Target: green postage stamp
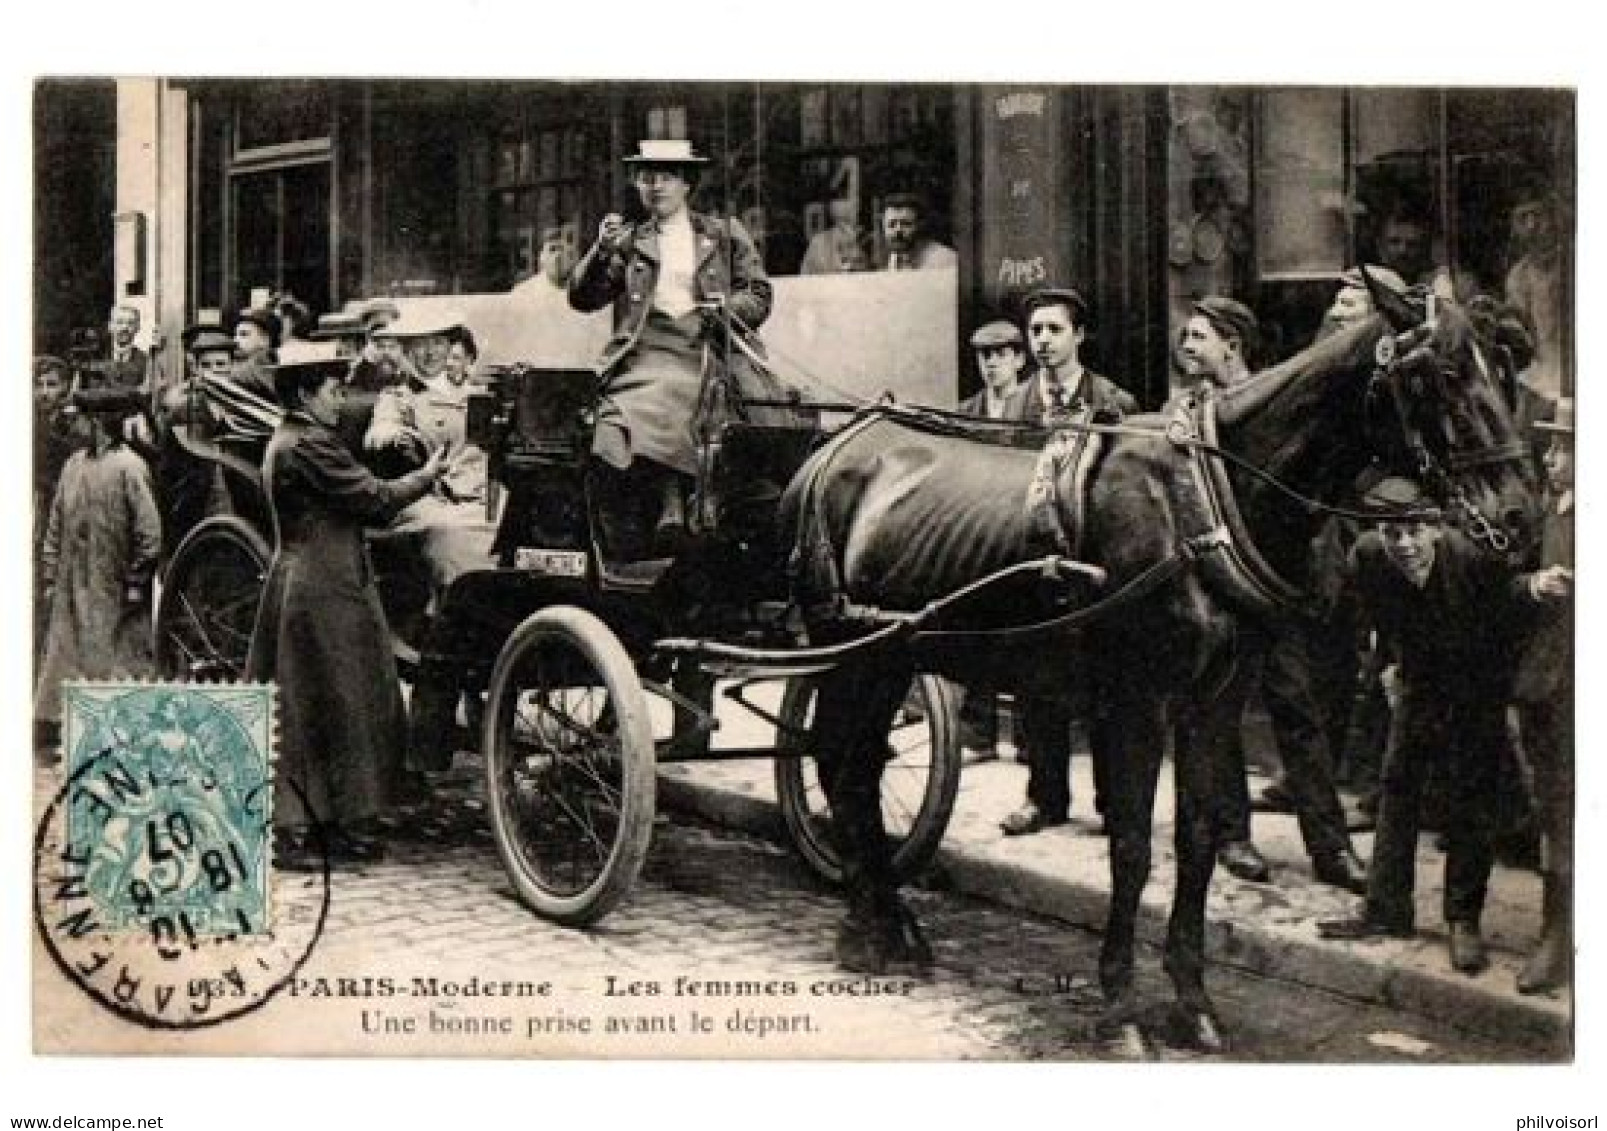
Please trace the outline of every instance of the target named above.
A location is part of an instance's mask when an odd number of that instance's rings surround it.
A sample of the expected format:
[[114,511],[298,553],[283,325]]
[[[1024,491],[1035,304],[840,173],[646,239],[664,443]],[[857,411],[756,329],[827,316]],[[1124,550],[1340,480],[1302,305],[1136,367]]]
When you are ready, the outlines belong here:
[[270,930],[272,688],[267,686],[85,683],[65,687],[63,745],[72,784],[64,808],[66,842],[84,859],[83,884],[95,917],[106,932],[139,932],[180,945],[199,939],[253,936]]

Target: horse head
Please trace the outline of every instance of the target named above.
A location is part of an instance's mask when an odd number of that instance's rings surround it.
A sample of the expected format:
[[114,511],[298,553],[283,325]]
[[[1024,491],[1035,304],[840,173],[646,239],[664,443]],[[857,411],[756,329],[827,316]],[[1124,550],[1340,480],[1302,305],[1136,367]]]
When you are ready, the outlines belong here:
[[1457,523],[1485,550],[1518,562],[1539,532],[1537,474],[1530,446],[1518,427],[1510,403],[1512,353],[1480,333],[1474,320],[1462,306],[1416,291],[1404,295],[1378,282],[1364,267],[1362,273],[1388,331],[1378,342],[1371,395],[1375,416],[1380,409],[1399,426],[1382,430],[1380,461],[1395,470],[1418,477],[1447,507]]

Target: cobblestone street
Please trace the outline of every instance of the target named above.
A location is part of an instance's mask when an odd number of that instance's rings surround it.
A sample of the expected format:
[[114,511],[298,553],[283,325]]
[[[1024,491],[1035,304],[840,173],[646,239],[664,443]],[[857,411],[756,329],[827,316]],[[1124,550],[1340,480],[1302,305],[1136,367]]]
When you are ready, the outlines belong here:
[[[477,759],[461,754],[456,772],[435,779],[436,797],[397,822],[384,863],[336,872],[325,934],[291,988],[254,1015],[209,1032],[207,1049],[391,1054],[426,1050],[457,1055],[790,1056],[1088,1060],[1112,1055],[1095,1039],[1097,934],[953,893],[913,891],[909,898],[938,954],[936,970],[926,980],[856,978],[837,971],[830,951],[842,903],[783,848],[747,836],[660,816],[644,879],[618,909],[591,931],[569,930],[544,922],[518,903],[502,870],[480,799]],[[1275,1061],[1502,1061],[1535,1059],[1532,1050],[1476,1038],[1443,1024],[1220,968],[1211,983],[1233,1043],[1231,1059]],[[1141,996],[1156,1003],[1153,1032],[1162,1035],[1168,988],[1154,950],[1140,949]],[[723,987],[679,989],[676,980],[789,984],[792,990],[763,994]],[[546,995],[516,1001],[479,992],[502,982],[549,984]],[[136,1032],[142,1049],[166,1052],[194,1046],[192,1036]],[[588,1015],[598,1027],[614,1017],[622,1027],[614,1035],[563,1028]],[[36,969],[36,988],[60,994],[59,974],[46,962]],[[718,1020],[714,1031],[688,1031],[691,1009]],[[1161,1045],[1161,1060],[1200,1059],[1202,1054]],[[389,978],[399,987],[394,995],[374,990],[374,981]]]

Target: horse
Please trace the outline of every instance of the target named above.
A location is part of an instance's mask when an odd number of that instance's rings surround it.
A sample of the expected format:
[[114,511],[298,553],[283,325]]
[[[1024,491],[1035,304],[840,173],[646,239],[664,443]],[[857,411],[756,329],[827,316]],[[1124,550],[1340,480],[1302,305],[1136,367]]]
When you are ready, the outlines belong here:
[[[1204,979],[1206,900],[1216,858],[1210,819],[1213,735],[1238,722],[1217,708],[1242,635],[1301,607],[1314,535],[1370,463],[1421,477],[1487,551],[1517,558],[1537,527],[1536,473],[1465,311],[1378,287],[1370,277],[1375,313],[1229,390],[1184,399],[1172,411],[1108,423],[1082,420],[1061,435],[1097,439],[1075,459],[998,443],[895,412],[872,413],[819,448],[789,485],[780,508],[797,595],[816,637],[843,639],[864,631],[846,611],[925,617],[933,601],[1056,548],[1096,567],[1067,582],[1015,578],[968,603],[946,627],[873,648],[819,678],[812,743],[844,863],[847,910],[835,948],[840,965],[863,972],[917,971],[931,962],[930,946],[901,898],[879,803],[886,733],[917,668],[1006,687],[1013,683],[1087,697],[1109,849],[1112,889],[1098,966],[1103,1005],[1096,1032],[1117,1047],[1146,1049],[1134,981],[1135,920],[1151,866],[1152,821],[1169,708],[1197,730],[1174,751],[1177,881],[1163,955],[1185,1041],[1210,1050],[1226,1048],[1224,1030]],[[1047,624],[990,629],[994,617],[1025,613]]]

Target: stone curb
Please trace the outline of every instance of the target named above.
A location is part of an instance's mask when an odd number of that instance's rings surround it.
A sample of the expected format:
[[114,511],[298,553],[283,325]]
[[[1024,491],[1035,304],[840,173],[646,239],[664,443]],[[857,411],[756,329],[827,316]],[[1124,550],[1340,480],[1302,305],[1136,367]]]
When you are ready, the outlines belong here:
[[[1368,944],[1333,943],[1318,939],[1310,923],[1281,923],[1258,927],[1217,919],[1208,925],[1207,945],[1211,961],[1298,986],[1444,1021],[1477,1035],[1536,1046],[1536,1060],[1551,1060],[1573,1044],[1570,1013],[1547,1001],[1500,993],[1447,969],[1442,973],[1398,960],[1400,955],[1441,947],[1433,940]],[[1074,874],[1050,875],[1019,863],[992,858],[951,836],[939,853],[930,884],[1097,931],[1103,930],[1108,897],[1103,875],[1097,884]],[[777,804],[732,788],[679,776],[659,775],[659,798],[663,807],[693,814],[715,823],[782,843],[788,837]],[[1152,885],[1139,914],[1138,935],[1142,942],[1158,947],[1164,942],[1170,895]]]

